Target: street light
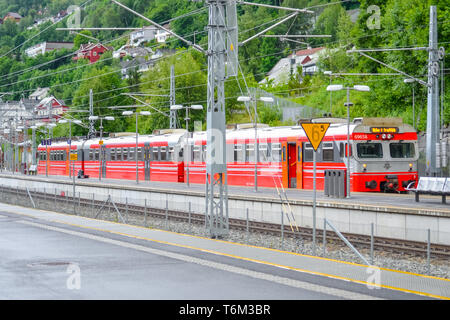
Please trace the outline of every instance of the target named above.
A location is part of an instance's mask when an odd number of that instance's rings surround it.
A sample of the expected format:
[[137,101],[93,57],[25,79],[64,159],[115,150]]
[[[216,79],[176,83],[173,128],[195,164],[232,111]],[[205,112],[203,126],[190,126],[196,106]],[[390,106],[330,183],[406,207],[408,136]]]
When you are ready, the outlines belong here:
[[347,186],[347,194],[346,198],[350,198],[350,142],[350,128],[349,130],[350,122],[349,108],[354,104],[350,102],[349,98],[349,94],[350,90],[353,90],[365,92],[370,92],[370,87],[363,85],[355,85],[352,87],[345,87],[342,85],[327,85],[327,91],[334,91],[347,90],[347,102],[343,105],[347,107],[347,148],[345,149],[347,154],[347,180],[346,178]]
[[130,116],[134,113],[136,117],[136,144],[135,149],[136,169],[136,181],[137,185],[139,183],[138,168],[138,115],[141,115],[148,116],[152,114],[148,111],[132,112],[134,111],[124,111],[123,110],[122,115],[126,116]]
[[99,143],[100,147],[99,154],[99,180],[101,180],[103,168],[103,159],[102,155],[103,155],[102,151],[103,151],[102,147],[103,143],[102,138],[103,128],[102,121],[105,120],[109,121],[113,121],[116,119],[112,116],[103,116],[105,117],[97,116],[89,116],[88,120],[93,121],[100,120],[100,138]]
[[266,103],[273,103],[274,99],[271,97],[259,97],[259,98],[248,96],[239,96],[236,101],[243,102],[248,102],[253,101],[254,103],[254,125],[255,131],[254,152],[254,183],[255,193],[258,189],[257,188],[257,167],[259,152],[259,145],[257,139],[257,100],[259,100]]
[[189,114],[189,109],[196,110],[203,110],[203,106],[201,105],[185,105],[187,106],[179,105],[172,105],[171,107],[170,105],[170,110],[179,110],[183,108],[183,106],[186,110],[186,115],[185,119],[186,123],[186,145],[185,149],[186,159],[186,181],[188,187],[189,185],[189,167],[190,155],[191,155],[188,141],[189,129],[189,119],[190,121]]
[[[329,75],[330,77],[330,86],[332,82],[332,71],[325,71],[323,72],[325,75]],[[330,91],[330,116],[332,113],[332,91]]]
[[411,83],[412,85],[412,95],[413,119],[413,125],[414,129],[416,128],[416,124],[415,123],[416,119],[415,114],[415,87],[414,83],[416,82],[415,79],[410,78],[406,78],[405,80],[404,78],[404,83]]

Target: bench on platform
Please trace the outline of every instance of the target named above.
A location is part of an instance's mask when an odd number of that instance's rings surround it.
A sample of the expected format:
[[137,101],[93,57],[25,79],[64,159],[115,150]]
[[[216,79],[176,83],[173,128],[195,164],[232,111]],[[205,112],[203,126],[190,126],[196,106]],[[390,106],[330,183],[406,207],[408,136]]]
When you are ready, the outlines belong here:
[[419,195],[422,194],[438,195],[442,197],[442,203],[446,204],[446,196],[450,195],[450,178],[440,177],[420,177],[416,188],[410,188],[413,186],[414,182],[408,185],[405,189],[415,193],[415,201],[419,203]]
[[36,175],[37,173],[37,165],[30,165],[29,169],[28,170],[28,174],[32,175]]

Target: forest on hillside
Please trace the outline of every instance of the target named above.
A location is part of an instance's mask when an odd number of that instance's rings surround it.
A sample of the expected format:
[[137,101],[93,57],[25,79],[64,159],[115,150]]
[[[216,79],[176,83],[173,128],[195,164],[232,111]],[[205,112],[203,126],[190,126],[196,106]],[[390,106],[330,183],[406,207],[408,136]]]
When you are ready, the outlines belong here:
[[[84,60],[72,61],[73,53],[82,44],[94,39],[117,50],[127,43],[129,31],[83,31],[84,36],[55,29],[67,25],[68,16],[56,23],[45,18],[54,17],[74,4],[81,7],[81,27],[143,27],[149,23],[107,0],[0,0],[0,16],[4,17],[9,12],[17,12],[23,17],[18,23],[6,19],[0,26],[0,92],[10,92],[2,100],[16,100],[26,97],[38,87],[50,87],[53,95],[67,103],[74,117],[82,118],[89,107],[89,90],[93,89],[95,114],[117,116],[117,121],[104,123],[105,131],[135,131],[133,119],[120,117],[120,112],[107,107],[137,103],[122,93],[143,92],[156,95],[144,98],[146,103],[162,111],[167,111],[168,101],[170,66],[175,65],[176,104],[206,104],[207,58],[174,37],[164,43],[150,42],[144,45],[154,51],[159,49],[171,52],[166,58],[157,60],[149,71],[140,73],[132,69],[128,70],[128,79],[122,79],[120,60],[112,57],[111,51],[104,54],[98,63],[90,64]],[[325,89],[331,78],[322,72],[328,70],[334,73],[390,73],[394,71],[357,54],[347,54],[347,50],[354,48],[399,48],[428,46],[429,6],[436,3],[438,14],[438,42],[450,52],[450,0],[362,0],[358,1],[314,0],[254,0],[253,2],[299,8],[310,8],[315,14],[301,14],[271,30],[266,34],[330,34],[331,38],[309,38],[308,45],[266,37],[258,37],[239,48],[239,58],[242,74],[226,81],[226,106],[228,122],[246,122],[249,118],[244,106],[235,99],[245,87],[258,87],[284,98],[328,112],[330,108],[329,94]],[[370,85],[370,93],[352,93],[352,117],[371,116],[397,116],[412,124],[412,102],[411,85],[403,82],[404,76],[342,76],[332,78],[333,83]],[[208,11],[202,1],[174,0],[120,0],[123,4],[161,24],[168,24],[174,32],[207,49],[207,35]],[[319,61],[320,72],[310,76],[291,76],[286,83],[258,85],[280,59],[307,47],[326,47],[326,54]],[[286,17],[290,13],[282,10],[238,4],[239,41],[246,39]],[[427,51],[390,51],[386,52],[372,52],[371,56],[407,73],[426,80],[428,55]],[[49,52],[34,58],[27,58],[25,49],[44,41],[68,41],[76,43],[74,48]],[[422,130],[426,127],[426,88],[415,82],[417,127]],[[156,111],[152,116],[140,121],[139,133],[147,133],[159,128],[168,127],[169,119]],[[275,107],[260,105],[258,111],[260,121],[274,125],[281,125],[281,111]],[[446,58],[444,68],[444,121],[447,125],[450,121],[448,77],[450,60]],[[345,93],[333,93],[332,115],[343,116],[347,113],[344,107]],[[379,28],[368,28],[368,22],[373,14],[368,8],[375,4],[380,10]],[[204,120],[206,111],[194,111],[191,120]],[[67,135],[68,125],[59,125],[55,130],[56,135]],[[348,10],[360,9],[356,21],[352,21]],[[86,128],[77,127],[74,134],[85,134]],[[184,125],[183,114],[179,114],[180,125]]]

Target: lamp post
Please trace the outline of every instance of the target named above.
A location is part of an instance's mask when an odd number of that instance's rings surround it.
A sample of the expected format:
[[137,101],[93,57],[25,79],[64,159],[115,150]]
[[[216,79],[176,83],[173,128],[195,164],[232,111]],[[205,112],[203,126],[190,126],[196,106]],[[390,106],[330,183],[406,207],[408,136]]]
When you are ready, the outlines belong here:
[[415,79],[410,78],[406,78],[405,80],[404,78],[404,83],[411,83],[412,85],[412,98],[413,116],[413,125],[414,129],[416,128],[416,124],[415,123],[416,119],[415,114],[415,87],[414,83],[416,82]]
[[350,176],[351,172],[350,165],[350,128],[349,130],[350,122],[350,112],[349,114],[350,106],[354,105],[349,101],[350,93],[349,95],[350,90],[353,90],[365,92],[370,92],[370,87],[363,85],[355,85],[352,87],[345,87],[342,85],[330,85],[327,87],[327,91],[334,91],[347,90],[347,102],[343,105],[347,107],[347,146],[346,150],[347,158],[347,175],[346,180],[347,184],[346,188],[347,192],[346,198],[350,198]]
[[179,110],[183,108],[183,106],[186,110],[186,115],[185,119],[186,123],[186,148],[185,152],[186,156],[186,181],[188,187],[189,185],[189,167],[190,155],[191,155],[188,141],[189,129],[189,119],[190,121],[189,114],[189,109],[198,110],[203,110],[203,106],[201,105],[188,105],[184,106],[180,105],[172,105],[170,108],[171,112],[173,110]]
[[[329,75],[330,77],[330,86],[332,83],[332,71],[325,71],[323,72],[325,75]],[[332,91],[330,91],[330,116],[332,113]]]
[[103,119],[106,120],[110,121],[114,121],[116,119],[112,116],[103,116],[105,117],[97,116],[89,116],[88,120],[93,121],[100,120],[100,135],[99,146],[100,144],[99,153],[99,180],[101,180],[102,174],[103,169],[102,171],[103,166],[102,163],[103,159],[102,154],[102,147],[103,143],[102,138],[103,127],[102,123]]
[[259,145],[257,139],[257,100],[265,102],[269,102],[273,104],[274,100],[272,97],[259,97],[259,98],[248,96],[239,96],[236,101],[243,102],[248,102],[252,101],[254,105],[254,127],[255,131],[254,144],[254,189],[256,193],[258,189],[257,184],[257,167],[259,152]]
[[[135,149],[136,169],[136,181],[137,185],[139,183],[138,168],[138,115],[143,115],[148,116],[152,114],[148,111],[143,111],[137,112],[138,111],[134,112],[136,119],[136,144]],[[129,116],[133,115],[133,111],[124,111],[123,110],[122,115]]]

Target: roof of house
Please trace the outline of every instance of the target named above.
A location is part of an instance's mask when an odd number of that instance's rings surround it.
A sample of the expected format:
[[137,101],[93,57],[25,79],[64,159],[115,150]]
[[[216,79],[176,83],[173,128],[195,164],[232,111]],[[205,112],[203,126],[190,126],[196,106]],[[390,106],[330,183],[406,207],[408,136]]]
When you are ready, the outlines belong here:
[[300,50],[295,53],[297,57],[298,56],[304,56],[311,55],[320,51],[326,48],[322,47],[319,47],[317,48],[312,48],[308,49]]
[[5,16],[5,18],[9,16],[17,19],[21,19],[23,17],[17,13],[13,12],[8,12]]
[[89,51],[93,49],[98,46],[101,46],[108,50],[112,50],[114,48],[106,46],[100,43],[92,43],[90,42],[86,44],[81,44],[80,47],[78,51]]

